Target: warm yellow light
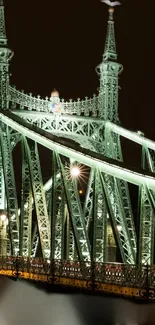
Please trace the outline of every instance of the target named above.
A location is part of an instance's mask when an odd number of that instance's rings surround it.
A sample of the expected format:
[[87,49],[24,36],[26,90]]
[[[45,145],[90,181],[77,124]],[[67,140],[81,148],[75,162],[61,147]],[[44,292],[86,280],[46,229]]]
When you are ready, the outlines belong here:
[[83,194],[83,191],[81,190],[79,190],[79,194]]
[[0,215],[1,220],[2,222],[6,221],[7,217],[6,214],[5,215],[4,213]]

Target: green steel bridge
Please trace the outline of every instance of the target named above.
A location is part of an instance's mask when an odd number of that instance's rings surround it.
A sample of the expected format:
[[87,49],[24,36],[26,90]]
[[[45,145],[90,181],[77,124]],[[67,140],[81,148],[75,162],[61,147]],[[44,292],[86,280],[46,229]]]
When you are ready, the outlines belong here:
[[[98,95],[80,100],[67,102],[60,98],[58,93],[55,89],[49,98],[42,99],[18,90],[9,83],[9,66],[13,53],[8,47],[6,33],[3,0],[0,0],[0,249],[1,263],[0,274],[8,276],[15,276],[18,272],[18,277],[43,279],[46,283],[54,275],[52,279],[61,278],[63,283],[69,282],[71,286],[83,286],[82,281],[92,284],[93,288],[102,287],[102,291],[109,291],[115,293],[121,292],[130,296],[129,291],[134,296],[140,295],[136,291],[147,287],[153,290],[154,256],[155,185],[155,142],[148,139],[140,132],[133,132],[120,126],[118,114],[118,77],[124,68],[117,61],[114,25],[114,8],[110,6],[105,46],[101,64],[96,68],[100,82]],[[140,146],[142,154],[142,162],[140,170],[133,168],[124,163],[121,142],[122,137]],[[138,190],[138,223],[135,222],[129,188],[132,183]],[[80,181],[85,182],[86,193],[81,197],[79,189]],[[31,265],[31,260],[35,261],[39,258],[43,260],[42,267]],[[42,159],[42,149],[46,154],[46,166]],[[18,262],[9,264],[9,259]],[[111,265],[113,271],[107,271]],[[46,179],[47,169],[50,170]],[[118,268],[118,261],[122,262]],[[69,266],[65,270],[66,262]]]

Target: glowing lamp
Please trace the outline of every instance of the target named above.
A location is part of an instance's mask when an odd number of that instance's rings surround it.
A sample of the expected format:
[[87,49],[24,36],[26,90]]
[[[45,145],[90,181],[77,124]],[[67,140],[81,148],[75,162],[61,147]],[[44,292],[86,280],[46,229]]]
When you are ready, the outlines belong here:
[[120,233],[122,229],[122,226],[121,225],[117,225],[117,229]]
[[51,97],[59,97],[59,93],[55,88],[51,93]]
[[76,166],[72,166],[70,172],[71,172],[71,176],[74,177],[78,177],[80,174],[80,169]]
[[7,217],[5,214],[2,214],[0,217],[2,222],[6,221]]

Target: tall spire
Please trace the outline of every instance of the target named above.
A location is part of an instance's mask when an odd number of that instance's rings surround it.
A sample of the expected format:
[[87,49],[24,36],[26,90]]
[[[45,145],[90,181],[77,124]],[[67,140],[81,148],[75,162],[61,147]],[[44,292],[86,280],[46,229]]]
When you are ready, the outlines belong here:
[[7,46],[7,42],[5,25],[4,6],[3,0],[0,0],[0,110],[5,110],[9,108],[8,92],[9,82],[9,62],[11,59],[13,55],[13,53]]
[[7,44],[6,32],[5,25],[4,9],[4,5],[3,0],[0,0],[0,47],[2,46],[6,46]]
[[119,73],[123,70],[123,66],[117,62],[117,57],[116,46],[115,35],[113,15],[114,13],[114,7],[110,7],[108,11],[109,11],[109,15],[107,31],[105,46],[104,50],[103,57],[101,64],[97,67],[97,71],[100,76],[100,82],[99,95],[100,99],[99,112],[100,116],[105,120],[109,120],[115,123],[118,121],[118,77]]
[[113,18],[114,8],[110,7],[109,10],[109,16],[107,32],[105,47],[103,56],[103,60],[117,60],[116,46],[115,37],[114,22]]

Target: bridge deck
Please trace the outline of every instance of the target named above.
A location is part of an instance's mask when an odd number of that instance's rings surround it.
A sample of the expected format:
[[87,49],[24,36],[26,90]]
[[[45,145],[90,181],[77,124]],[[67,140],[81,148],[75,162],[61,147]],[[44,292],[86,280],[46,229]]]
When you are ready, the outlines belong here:
[[147,267],[149,266],[143,266],[127,265],[114,263],[108,264],[71,262],[69,261],[52,261],[48,260],[19,257],[11,257],[3,258],[0,258],[0,275],[5,276],[43,283],[51,284],[55,286],[66,287],[78,290],[102,294],[111,294],[125,296],[131,298],[155,300],[155,266]]

